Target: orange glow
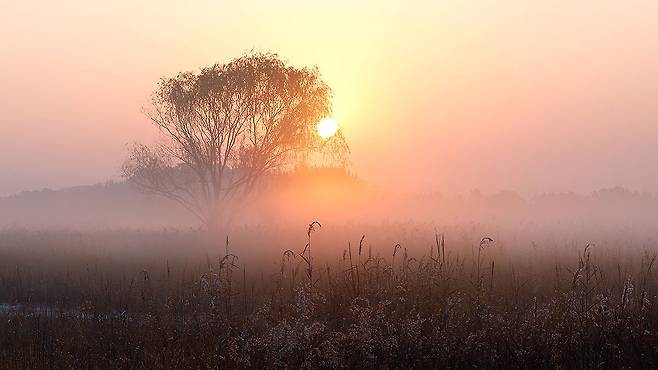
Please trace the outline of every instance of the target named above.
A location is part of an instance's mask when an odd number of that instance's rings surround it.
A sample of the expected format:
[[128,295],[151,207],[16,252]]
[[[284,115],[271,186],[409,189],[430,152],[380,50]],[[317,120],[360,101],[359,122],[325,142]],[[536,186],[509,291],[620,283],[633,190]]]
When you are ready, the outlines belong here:
[[[654,21],[658,3],[650,1],[628,2],[601,0],[593,10],[589,2],[497,0],[482,2],[365,0],[359,2],[239,1],[205,2],[119,1],[101,6],[94,2],[72,0],[65,2],[9,2],[0,13],[0,34],[16,36],[0,38],[1,70],[0,109],[3,113],[0,147],[6,155],[0,159],[0,196],[28,189],[55,188],[115,179],[128,142],[158,142],[159,136],[140,109],[148,108],[150,95],[161,78],[231,60],[248,50],[276,52],[293,67],[317,67],[333,93],[331,114],[350,146],[350,168],[369,183],[397,189],[467,193],[474,188],[493,191],[512,188],[524,192],[578,191],[587,192],[605,185],[621,185],[644,191],[658,192],[658,177],[653,170],[658,152],[658,88],[658,23]],[[317,18],[332,19],[331,28]]]

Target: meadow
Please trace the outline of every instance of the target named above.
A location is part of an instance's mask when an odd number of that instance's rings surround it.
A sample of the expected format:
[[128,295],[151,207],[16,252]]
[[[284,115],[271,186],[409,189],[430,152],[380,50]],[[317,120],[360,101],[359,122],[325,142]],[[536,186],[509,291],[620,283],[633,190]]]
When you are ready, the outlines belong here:
[[480,226],[434,228],[429,225],[406,223],[331,226],[315,224],[282,229],[265,226],[239,228],[221,237],[194,230],[135,231],[30,231],[10,228],[0,233],[0,365],[4,369],[45,368],[133,369],[178,368],[540,368],[655,368],[658,364],[658,285],[655,277],[657,244],[651,239],[604,235],[596,244],[552,237],[550,232],[520,239],[504,233],[493,235]]

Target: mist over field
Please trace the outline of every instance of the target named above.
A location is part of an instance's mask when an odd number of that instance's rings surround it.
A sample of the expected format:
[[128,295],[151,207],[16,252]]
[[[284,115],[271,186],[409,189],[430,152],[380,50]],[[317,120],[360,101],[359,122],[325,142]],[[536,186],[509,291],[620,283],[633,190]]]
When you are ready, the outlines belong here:
[[[253,254],[265,260],[293,247],[303,247],[307,224],[316,220],[322,223],[322,228],[317,234],[317,247],[326,256],[333,258],[340,254],[348,242],[354,243],[363,235],[367,235],[369,244],[385,250],[399,242],[422,255],[434,244],[435,233],[446,233],[449,240],[461,240],[470,248],[486,236],[494,238],[497,244],[509,249],[522,250],[539,245],[544,247],[566,244],[577,247],[593,243],[626,250],[638,250],[653,245],[658,238],[655,222],[658,211],[658,199],[651,194],[630,191],[620,187],[600,190],[586,195],[571,193],[549,194],[525,197],[513,192],[486,194],[474,191],[464,196],[445,196],[440,194],[416,193],[396,194],[377,189],[341,171],[316,169],[307,171],[306,176],[292,177],[260,190],[239,204],[231,205],[231,220],[212,232],[219,241],[228,236],[232,238],[232,250],[246,260]],[[205,233],[203,226],[177,203],[156,195],[146,194],[133,184],[120,182],[78,187],[64,190],[29,192],[1,199],[0,229],[11,232],[18,230],[53,231],[62,230],[82,233],[136,231],[156,232],[164,230]],[[252,236],[244,239],[245,230],[258,230],[263,233],[262,241]],[[309,174],[324,180],[309,180]]]

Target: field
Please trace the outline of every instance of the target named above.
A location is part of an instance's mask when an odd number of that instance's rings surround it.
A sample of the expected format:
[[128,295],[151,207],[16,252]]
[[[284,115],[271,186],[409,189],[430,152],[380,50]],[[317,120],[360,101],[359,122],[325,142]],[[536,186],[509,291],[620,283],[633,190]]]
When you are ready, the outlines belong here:
[[[511,245],[497,239],[514,240],[505,236],[468,236],[480,232],[476,227],[442,233],[420,225],[363,226],[370,234],[345,240],[356,233],[357,226],[330,229],[314,223],[313,227],[287,230],[240,229],[231,236],[213,237],[199,231],[132,231],[94,232],[5,230],[0,237],[0,364],[7,369],[42,368],[305,368],[461,368],[465,367],[510,368],[572,367],[581,368],[655,368],[658,364],[658,288],[655,275],[656,243],[629,239],[623,250],[618,243],[583,244],[554,240]],[[402,244],[387,242],[396,235],[404,236]]]

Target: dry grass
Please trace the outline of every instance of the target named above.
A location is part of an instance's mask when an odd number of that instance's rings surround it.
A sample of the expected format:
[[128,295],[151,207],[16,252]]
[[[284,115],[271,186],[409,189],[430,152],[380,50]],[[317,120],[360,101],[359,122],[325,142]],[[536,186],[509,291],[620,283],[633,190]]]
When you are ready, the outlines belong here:
[[557,248],[524,247],[513,253],[486,236],[476,245],[450,244],[442,234],[431,235],[432,243],[423,247],[402,245],[372,245],[364,234],[358,242],[358,249],[349,243],[331,259],[320,256],[315,236],[323,231],[315,221],[307,229],[306,247],[281,249],[276,265],[244,263],[227,238],[218,249],[217,243],[193,232],[93,234],[6,232],[0,238],[0,301],[9,304],[0,315],[0,365],[4,368],[274,368],[370,368],[379,367],[460,368],[464,367],[515,368],[563,367],[650,368],[658,367],[658,288],[655,275],[656,245],[620,250],[592,245]]

